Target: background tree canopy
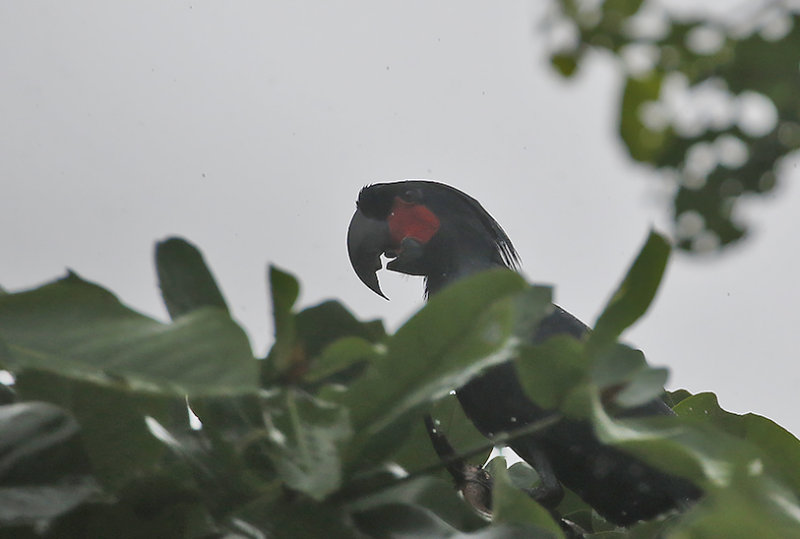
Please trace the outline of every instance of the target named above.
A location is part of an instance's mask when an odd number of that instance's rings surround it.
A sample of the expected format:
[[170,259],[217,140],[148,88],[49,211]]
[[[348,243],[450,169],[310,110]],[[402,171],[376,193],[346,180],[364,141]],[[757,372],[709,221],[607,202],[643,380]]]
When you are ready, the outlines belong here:
[[599,2],[560,0],[546,26],[553,35],[552,65],[565,77],[572,76],[589,51],[607,51],[618,57],[625,80],[619,100],[618,131],[632,159],[659,169],[674,186],[673,217],[679,247],[695,251],[713,250],[739,240],[746,233],[746,224],[737,219],[736,204],[741,197],[771,192],[781,176],[782,159],[800,147],[800,9],[795,1],[741,2],[723,20],[682,19],[670,14],[661,3],[626,0]]

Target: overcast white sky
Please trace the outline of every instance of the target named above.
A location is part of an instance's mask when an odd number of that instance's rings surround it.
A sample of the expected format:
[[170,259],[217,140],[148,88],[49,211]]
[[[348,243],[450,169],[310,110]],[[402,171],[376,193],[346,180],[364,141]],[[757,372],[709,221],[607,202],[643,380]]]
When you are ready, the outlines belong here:
[[[386,302],[366,289],[353,274],[346,256],[345,233],[358,190],[366,183],[424,177],[452,184],[478,198],[508,232],[522,256],[526,275],[533,281],[555,284],[558,303],[591,324],[646,236],[649,226],[666,223],[666,197],[648,170],[631,165],[615,133],[616,97],[620,81],[612,59],[594,54],[575,80],[563,82],[548,68],[543,38],[533,30],[542,17],[538,2],[382,2],[356,1],[324,2],[107,2],[101,0],[72,2],[0,2],[0,285],[15,291],[61,276],[67,266],[114,291],[132,307],[164,320],[152,262],[153,242],[178,233],[198,245],[216,274],[237,319],[246,327],[259,354],[272,341],[264,270],[270,262],[296,273],[303,283],[302,306],[337,296],[364,318],[383,317],[394,327],[421,304],[420,282],[384,273],[382,283],[392,302]],[[727,410],[761,413],[800,434],[796,397],[800,380],[796,342],[799,260],[796,237],[800,191],[796,184],[798,159],[792,160],[776,194],[747,204],[744,212],[754,225],[750,239],[721,256],[699,260],[676,255],[654,307],[625,338],[643,349],[652,363],[671,367],[670,387],[716,391]]]

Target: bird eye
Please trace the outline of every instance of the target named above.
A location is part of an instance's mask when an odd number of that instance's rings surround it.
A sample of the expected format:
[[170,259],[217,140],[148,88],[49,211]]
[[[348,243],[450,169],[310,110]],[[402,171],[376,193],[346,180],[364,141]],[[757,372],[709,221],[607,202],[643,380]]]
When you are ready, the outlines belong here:
[[400,197],[404,202],[413,203],[420,203],[422,200],[422,193],[417,189],[409,189],[400,195]]

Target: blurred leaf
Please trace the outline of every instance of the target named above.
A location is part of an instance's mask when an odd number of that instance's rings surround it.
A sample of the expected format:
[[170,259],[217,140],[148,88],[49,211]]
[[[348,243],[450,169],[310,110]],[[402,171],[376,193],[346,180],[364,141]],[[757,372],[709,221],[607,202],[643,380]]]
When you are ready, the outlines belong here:
[[296,328],[298,339],[302,341],[308,355],[313,358],[320,354],[324,349],[338,339],[345,337],[357,337],[374,344],[386,338],[386,334],[380,321],[364,322],[359,321],[339,301],[326,301],[318,305],[305,309],[298,313],[295,318]]
[[592,380],[601,388],[605,388],[620,385],[628,382],[640,371],[647,368],[647,363],[643,353],[624,344],[616,343],[595,357],[592,367]]
[[302,361],[306,362],[302,371],[302,383],[341,382],[360,373],[365,363],[371,361],[377,354],[374,344],[386,339],[386,334],[381,321],[360,322],[338,301],[326,301],[316,306],[304,309],[295,316],[296,338],[294,350],[302,350]]
[[578,58],[575,54],[561,53],[552,55],[550,60],[552,64],[559,72],[563,77],[571,77],[575,72],[578,66]]
[[348,505],[348,509],[353,512],[359,513],[383,506],[399,504],[415,505],[426,508],[437,517],[456,529],[463,531],[478,529],[486,525],[486,521],[474,512],[457,492],[451,482],[443,479],[426,476],[421,476],[409,481],[406,481],[363,497]]
[[[386,334],[381,321],[361,322],[338,301],[327,301],[294,314],[291,309],[291,302],[284,297],[282,307],[276,304],[276,340],[264,365],[263,377],[266,386],[288,383],[305,385],[341,381],[333,378],[352,377],[360,373],[359,364],[369,360],[374,356],[372,344],[385,340]],[[274,273],[278,280],[274,285],[278,286],[281,278],[290,292],[296,291],[296,283],[288,274]]]
[[590,354],[594,354],[612,345],[623,331],[630,326],[644,314],[655,296],[666,266],[670,252],[670,246],[666,239],[651,230],[649,237],[620,285],[597,320],[586,346]]
[[539,536],[563,539],[564,535],[560,527],[553,519],[547,510],[522,491],[515,487],[511,481],[504,457],[498,457],[489,462],[489,470],[494,480],[492,504],[492,523],[507,523],[534,526],[541,530]]
[[511,482],[517,489],[531,489],[539,480],[539,474],[527,463],[521,460],[508,467],[508,475]]
[[676,413],[683,417],[709,421],[723,431],[736,437],[747,441],[757,447],[765,461],[760,464],[775,477],[780,477],[800,495],[800,441],[790,433],[767,418],[751,413],[740,415],[727,412],[719,407],[716,395],[712,393],[701,393],[682,400],[675,408]]
[[583,344],[568,335],[557,335],[538,345],[521,346],[516,366],[520,381],[528,396],[541,407],[548,409],[557,409],[571,389],[587,380],[587,364],[583,350]]
[[632,158],[637,161],[652,161],[658,158],[659,153],[663,151],[663,147],[668,135],[666,131],[655,131],[648,128],[642,123],[640,116],[645,104],[658,101],[663,80],[662,73],[652,72],[642,77],[629,77],[626,82],[622,96],[621,113],[619,121],[619,133]]
[[642,0],[606,0],[603,6],[604,11],[608,14],[609,12],[613,13],[620,18],[628,17],[636,13],[642,5]]
[[340,396],[330,395],[350,408],[354,428],[363,443],[376,436],[378,432],[396,422],[407,429],[409,412],[463,384],[482,369],[509,359],[512,355],[513,303],[509,296],[525,289],[524,279],[507,269],[482,273],[454,284],[436,295],[389,340],[387,353],[375,359],[369,371]]
[[531,336],[537,335],[540,324],[544,318],[553,312],[552,297],[552,288],[548,286],[529,285],[524,291],[514,296],[514,335],[524,342],[530,341]]
[[[583,58],[589,50],[601,50],[616,57],[625,80],[620,98],[618,125],[620,136],[632,158],[661,170],[658,180],[666,179],[674,186],[672,210],[677,247],[694,253],[718,249],[745,237],[746,229],[735,209],[742,197],[771,192],[787,171],[780,163],[800,147],[800,98],[796,88],[800,87],[800,13],[780,3],[749,3],[736,18],[699,15],[689,18],[679,10],[660,10],[657,16],[638,0],[613,0],[591,3],[560,0],[560,9],[552,12],[543,28],[556,36],[549,60],[562,76],[573,76],[573,58]],[[697,167],[699,154],[703,152],[710,168]],[[700,226],[685,227],[686,215]],[[565,28],[574,29],[565,45]],[[731,139],[742,149],[731,151]],[[750,107],[754,100],[762,103],[756,108]]]
[[[430,413],[434,420],[437,428],[443,432],[458,454],[463,454],[487,445],[487,440],[474,426],[464,413],[454,394],[449,394],[434,402],[430,409]],[[439,459],[433,448],[422,417],[412,419],[410,430],[402,440],[399,447],[393,457],[394,461],[410,472],[422,469],[437,463]],[[487,447],[483,452],[468,459],[477,465],[485,463],[492,449]],[[442,468],[439,476],[445,478],[451,478]]]
[[603,405],[608,407],[610,403],[625,408],[633,408],[663,397],[664,392],[664,385],[667,381],[668,369],[650,367],[647,363],[642,352],[626,345],[617,343],[598,355],[595,359],[592,369],[592,379],[601,391]]
[[324,381],[356,365],[373,360],[379,353],[373,344],[363,339],[356,337],[345,337],[338,340],[323,350],[313,363],[310,370],[304,377],[304,381],[311,383]]
[[148,475],[133,482],[115,496],[113,503],[107,501],[85,504],[61,518],[48,527],[46,537],[54,539],[73,539],[96,538],[135,539],[176,537],[197,539],[211,536],[216,531],[213,521],[205,508],[197,500],[193,493],[171,477],[160,475]]
[[[670,473],[688,478],[707,491],[738,488],[737,483],[742,477],[762,474],[761,470],[770,470],[765,461],[767,457],[754,444],[718,429],[704,417],[683,414],[679,417],[655,417],[635,419],[614,420],[607,416],[599,402],[594,401],[594,425],[600,439],[631,452],[650,464]],[[676,408],[686,411],[694,397],[689,397]],[[783,476],[772,475],[776,479],[783,481]]]
[[[12,388],[4,384],[0,384],[0,405],[12,404],[12,403],[16,402],[16,394]],[[0,359],[2,359],[3,355],[0,351]]]
[[199,250],[182,238],[170,238],[157,244],[155,254],[157,274],[164,301],[172,320],[202,307],[216,307],[227,313],[228,307],[218,287]]
[[648,368],[638,371],[628,384],[616,395],[616,402],[623,407],[630,408],[643,405],[660,397],[664,390],[663,389],[668,377],[668,370],[665,368]]
[[[235,538],[243,537],[279,539],[319,538],[348,539],[359,536],[350,515],[340,507],[331,503],[321,502],[306,498],[293,501],[293,496],[284,496],[279,492],[269,492],[245,505],[234,514],[235,530]],[[252,533],[247,535],[240,535],[253,528]]]
[[0,406],[0,529],[12,525],[31,524],[49,520],[74,508],[99,492],[99,486],[90,474],[90,465],[81,443],[78,424],[62,410],[50,404],[38,402],[30,402]]
[[298,390],[289,388],[265,399],[269,419],[267,431],[269,445],[267,450],[276,464],[278,472],[288,487],[301,492],[316,500],[321,500],[339,488],[342,479],[341,448],[349,439],[352,434],[346,411],[340,407],[317,399]]
[[222,310],[206,307],[192,312],[167,325],[155,321],[125,307],[111,293],[70,273],[67,277],[37,289],[0,297],[0,336],[8,345],[15,364],[6,366],[15,371],[21,368],[38,368],[81,380],[98,379],[106,376],[123,377],[131,384],[179,395],[188,394],[232,393],[253,390],[256,386],[257,366],[245,333]]
[[[152,469],[160,460],[166,448],[149,432],[144,419],[146,415],[161,417],[169,413],[173,399],[154,394],[149,395],[133,392],[121,385],[75,380],[44,371],[26,369],[18,375],[17,386],[22,398],[44,400],[60,405],[71,412],[80,423],[85,449],[97,478],[112,491],[121,487],[131,479],[141,475],[144,470]],[[188,423],[188,415],[183,418]]]
[[272,298],[275,342],[269,354],[268,359],[271,368],[280,374],[289,370],[293,363],[299,361],[296,356],[302,352],[295,349],[296,342],[295,335],[295,320],[292,309],[299,294],[299,284],[295,277],[288,273],[281,270],[274,266],[269,267],[269,281]]
[[742,475],[737,477],[732,488],[712,489],[691,511],[686,517],[675,523],[669,534],[669,538],[684,539],[700,537],[739,537],[743,538],[760,537],[779,538],[800,537],[800,507],[796,498],[779,486],[763,476]]
[[360,529],[371,537],[385,538],[396,537],[411,537],[446,538],[458,535],[458,531],[438,517],[426,508],[414,505],[395,503],[391,503],[362,511],[354,515],[354,519]]
[[494,524],[469,533],[463,533],[444,522],[426,508],[418,505],[400,504],[388,504],[354,515],[355,519],[360,529],[371,537],[381,538],[408,537],[423,537],[433,539],[457,538],[464,539],[549,539],[555,536],[535,527],[509,524]]
[[203,428],[211,431],[229,441],[240,441],[254,432],[264,428],[261,401],[255,393],[235,396],[212,396],[195,398],[189,403],[192,410],[202,422]]

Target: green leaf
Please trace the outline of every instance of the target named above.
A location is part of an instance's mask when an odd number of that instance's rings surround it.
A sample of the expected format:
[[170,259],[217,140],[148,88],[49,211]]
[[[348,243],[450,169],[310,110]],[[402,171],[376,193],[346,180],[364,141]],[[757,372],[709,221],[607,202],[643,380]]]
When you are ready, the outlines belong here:
[[603,5],[603,10],[607,13],[614,12],[615,16],[621,18],[629,17],[633,15],[638,11],[642,4],[642,0],[606,0]]
[[592,379],[600,390],[603,398],[603,404],[607,406],[612,403],[625,408],[635,407],[661,397],[665,393],[663,388],[668,376],[668,370],[663,368],[653,368],[648,365],[641,351],[631,348],[626,345],[617,343],[599,354],[595,359],[592,371]]
[[651,130],[644,125],[641,118],[642,110],[645,103],[658,101],[663,80],[663,74],[655,71],[641,77],[628,77],[624,88],[620,110],[619,133],[631,156],[635,161],[651,162],[657,159],[659,153],[664,152],[664,146],[668,136],[668,132]]
[[275,463],[279,474],[289,488],[302,492],[316,500],[321,500],[339,488],[342,479],[341,448],[352,434],[346,411],[340,407],[320,400],[298,390],[288,389],[266,398],[266,411],[269,419],[267,427],[269,445],[268,452]]
[[664,368],[647,368],[639,371],[633,378],[616,396],[616,403],[625,408],[631,408],[645,404],[658,398],[663,394],[663,389],[668,377],[668,369]]
[[499,456],[489,463],[489,469],[494,481],[492,493],[492,523],[507,523],[533,526],[541,529],[539,537],[549,537],[563,539],[564,535],[559,525],[555,522],[546,509],[536,502],[528,495],[513,485],[509,476],[505,459]]
[[410,537],[443,538],[458,536],[458,531],[426,508],[411,504],[391,503],[355,513],[354,519],[361,531],[372,537]]
[[372,368],[347,391],[337,398],[350,409],[354,428],[364,442],[395,421],[408,424],[405,415],[417,407],[444,395],[453,389],[459,387],[484,368],[512,358],[514,341],[512,333],[514,323],[512,294],[525,290],[525,281],[517,274],[506,269],[482,273],[459,282],[437,294],[428,304],[399,329],[388,342],[388,351],[373,363]]
[[274,266],[269,267],[269,280],[272,299],[275,338],[275,342],[268,356],[268,361],[272,370],[279,373],[285,373],[296,360],[295,346],[296,342],[295,333],[295,319],[292,309],[299,295],[299,284],[296,278]]
[[558,408],[571,389],[586,381],[588,367],[583,351],[583,344],[570,336],[557,335],[538,345],[520,346],[519,355],[516,365],[519,378],[528,396],[540,406],[549,409]]
[[295,318],[297,337],[302,343],[308,355],[312,358],[321,353],[323,349],[338,339],[345,337],[356,337],[374,343],[384,340],[387,336],[380,321],[362,322],[355,318],[352,313],[337,301],[326,301],[318,305],[304,309],[297,314]]
[[643,353],[624,344],[618,343],[597,354],[592,365],[592,379],[599,388],[607,388],[627,383],[641,370],[647,368],[647,363]]
[[[478,431],[464,413],[455,395],[449,394],[434,402],[430,409],[430,413],[436,423],[437,428],[443,432],[458,454],[463,454],[488,445],[487,439]],[[405,469],[412,473],[416,471],[433,465],[440,461],[432,445],[422,417],[412,419],[409,430],[400,442],[393,460]],[[467,459],[476,464],[484,464],[491,452],[491,448],[487,447],[484,451]],[[441,477],[451,478],[443,468],[440,473]]]
[[0,496],[0,528],[11,525],[31,524],[46,521],[65,513],[99,493],[99,486],[90,473],[89,461],[83,449],[77,422],[62,410],[50,404],[38,402],[28,402],[0,406]]
[[[283,383],[312,384],[323,382],[325,378],[336,375],[355,375],[348,368],[367,360],[375,354],[366,348],[386,338],[386,334],[380,321],[361,322],[338,301],[326,301],[318,305],[304,309],[295,315],[291,310],[291,302],[284,298],[282,307],[276,306],[276,340],[264,365],[265,384]],[[338,339],[347,339],[348,344],[335,344]],[[286,273],[281,277],[287,279]]]
[[783,471],[774,466],[768,455],[751,442],[725,432],[714,425],[703,412],[686,414],[686,410],[693,409],[691,396],[676,407],[682,415],[678,417],[656,417],[635,419],[613,420],[605,412],[596,398],[593,404],[595,430],[602,441],[616,445],[636,455],[659,469],[688,478],[707,491],[741,488],[737,484],[745,477],[769,474],[770,480],[780,483],[784,482]]
[[348,510],[357,513],[361,513],[371,509],[392,504],[402,504],[413,505],[426,508],[437,517],[458,530],[474,530],[485,526],[486,522],[476,514],[474,510],[466,504],[454,487],[451,480],[428,476],[421,476],[411,480],[400,482],[396,485],[376,492],[371,492],[348,505]]
[[[16,385],[21,396],[26,399],[46,400],[67,409],[74,415],[81,427],[81,434],[85,449],[97,478],[112,491],[119,489],[130,480],[153,468],[164,454],[164,447],[150,432],[145,421],[145,416],[150,415],[158,418],[169,417],[175,398],[132,392],[122,384],[75,380],[45,371],[26,369],[19,374]],[[188,423],[188,415],[184,414],[184,423]]]
[[528,463],[521,461],[509,466],[507,470],[510,481],[517,489],[529,489],[539,482],[540,479],[538,474],[535,469],[531,467]]
[[590,354],[595,354],[615,342],[622,332],[640,318],[647,310],[655,295],[666,267],[670,252],[670,245],[663,236],[651,231],[647,240],[622,282],[595,323],[594,330],[590,333],[587,348]]
[[317,538],[348,539],[360,537],[350,516],[338,506],[328,503],[305,500],[301,503],[294,502],[287,497],[277,497],[269,493],[268,495],[253,501],[235,513],[229,534],[225,535],[226,538],[253,538],[286,539]]
[[669,538],[682,539],[713,537],[762,537],[779,538],[800,537],[800,507],[796,497],[777,484],[765,477],[757,475],[744,475],[737,477],[731,488],[719,489],[712,489],[685,518],[680,520],[669,533]]
[[684,389],[678,389],[674,391],[667,391],[665,395],[665,401],[674,409],[677,405],[679,403],[688,398],[692,396],[692,395],[688,390]]
[[201,307],[216,307],[227,313],[228,307],[218,287],[199,250],[182,238],[170,238],[157,244],[155,254],[157,274],[164,302],[172,319],[177,318]]
[[552,287],[535,285],[530,285],[525,290],[514,297],[514,335],[522,341],[527,342],[536,334],[540,324],[543,319],[552,312],[553,307],[552,302]]
[[571,77],[575,72],[578,66],[578,59],[579,57],[577,52],[565,52],[563,53],[553,54],[550,59],[551,63],[562,76],[567,77]]
[[374,344],[357,337],[344,337],[325,348],[312,364],[311,368],[304,378],[304,382],[313,383],[327,380],[359,364],[366,363],[374,359],[379,353]]
[[9,369],[36,368],[83,380],[122,377],[131,385],[180,395],[218,394],[252,391],[256,388],[257,366],[245,333],[223,310],[205,307],[180,317],[171,324],[163,324],[142,315],[121,304],[111,293],[70,273],[67,277],[34,290],[0,297],[0,336],[6,343],[13,358],[3,358]]
[[706,392],[686,398],[675,406],[676,413],[683,417],[709,421],[724,432],[746,441],[758,448],[764,461],[762,465],[770,473],[786,482],[796,493],[800,494],[800,441],[789,432],[765,417],[750,413],[741,415],[728,412],[719,407],[716,395]]
[[216,530],[209,511],[201,503],[197,502],[195,493],[187,489],[172,477],[161,475],[148,475],[135,481],[120,492],[111,500],[85,504],[48,526],[46,536],[61,539],[107,538],[126,539],[159,538],[191,538],[214,537]]
[[271,492],[247,504],[234,514],[227,538],[248,538],[291,539],[314,538],[349,539],[360,536],[349,515],[340,507],[330,503],[305,500],[301,503],[294,502],[290,497],[276,495]]
[[334,301],[326,301],[316,306],[305,309],[295,316],[296,336],[295,349],[301,350],[308,369],[301,378],[304,383],[318,383],[324,381],[340,382],[361,372],[358,366],[372,360],[377,354],[375,344],[386,339],[386,334],[380,321],[362,322],[357,319],[341,303]]

